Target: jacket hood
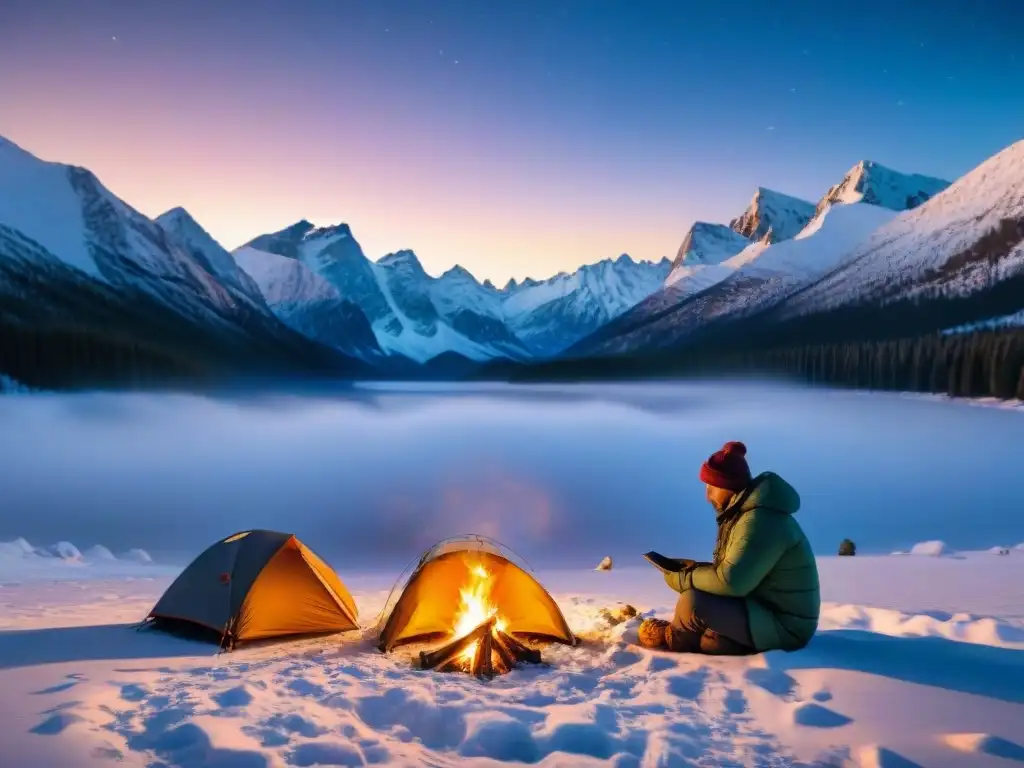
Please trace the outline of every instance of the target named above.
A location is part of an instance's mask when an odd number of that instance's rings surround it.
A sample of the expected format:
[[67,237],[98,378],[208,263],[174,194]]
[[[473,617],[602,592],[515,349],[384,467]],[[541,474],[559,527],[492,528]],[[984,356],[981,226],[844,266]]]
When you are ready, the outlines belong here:
[[741,510],[746,511],[756,508],[770,508],[788,514],[794,514],[800,509],[800,497],[796,489],[780,476],[773,472],[764,472],[754,478],[750,492],[741,500]]

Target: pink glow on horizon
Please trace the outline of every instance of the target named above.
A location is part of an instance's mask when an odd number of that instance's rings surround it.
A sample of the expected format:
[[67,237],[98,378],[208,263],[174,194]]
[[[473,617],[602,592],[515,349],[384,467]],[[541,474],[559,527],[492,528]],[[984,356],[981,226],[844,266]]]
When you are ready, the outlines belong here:
[[265,123],[260,132],[181,135],[174,126],[138,121],[128,137],[98,117],[87,130],[68,135],[62,121],[45,120],[36,127],[21,125],[0,132],[41,159],[89,167],[111,191],[147,216],[154,217],[173,207],[183,206],[224,246],[231,250],[257,235],[281,229],[303,218],[322,226],[346,221],[371,260],[406,247],[416,252],[428,273],[439,275],[458,262],[479,278],[502,284],[510,277],[545,277],[627,252],[636,260],[672,257],[688,224],[684,216],[651,209],[641,218],[623,215],[629,201],[595,198],[571,183],[537,179],[534,191],[526,170],[516,178],[486,182],[471,166],[446,170],[423,161],[419,165],[398,167],[401,158],[359,159],[328,148],[319,155],[313,144],[298,143],[293,150],[274,142]]
[[[400,116],[352,122],[317,114],[317,105],[287,93],[284,83],[265,97],[275,107],[257,110],[252,101],[210,82],[202,92],[192,93],[188,109],[177,108],[173,92],[122,71],[100,90],[72,73],[54,85],[53,73],[38,72],[13,86],[20,107],[0,120],[0,133],[43,159],[88,167],[114,193],[151,218],[177,205],[185,208],[229,250],[260,234],[279,229],[305,218],[319,225],[348,222],[371,260],[405,247],[416,251],[428,273],[438,275],[458,262],[479,278],[502,284],[510,277],[545,277],[628,252],[635,260],[672,257],[692,219],[671,162],[654,175],[640,163],[633,178],[617,164],[579,156],[587,149],[551,143],[539,146],[480,137],[480,126],[465,126],[461,132],[423,127],[412,130]],[[565,178],[558,162],[568,157],[589,172],[584,178]],[[360,97],[360,108],[374,110],[373,96]]]

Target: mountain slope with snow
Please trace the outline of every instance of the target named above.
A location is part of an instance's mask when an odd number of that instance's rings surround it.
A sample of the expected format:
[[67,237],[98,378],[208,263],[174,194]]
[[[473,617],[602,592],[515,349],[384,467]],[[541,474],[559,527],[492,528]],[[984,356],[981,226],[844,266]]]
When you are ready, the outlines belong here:
[[237,291],[258,304],[263,301],[258,287],[236,263],[231,254],[212,238],[185,209],[178,207],[164,213],[154,220],[159,226],[173,236],[188,249],[191,256],[224,284]]
[[[135,345],[135,358],[161,359],[164,367],[228,371],[337,366],[339,371],[350,362],[287,328],[273,315],[251,283],[224,257],[224,253],[185,212],[172,212],[160,224],[149,219],[116,197],[87,169],[40,160],[7,140],[0,139],[0,297],[7,319],[50,334],[73,332],[103,344]],[[11,370],[7,372],[29,385],[48,386]]]
[[[790,239],[776,239],[770,215],[758,220],[765,234],[719,264],[682,266],[674,270],[664,289],[569,351],[573,355],[615,355],[675,345],[705,326],[727,320],[734,321],[775,306],[836,268],[865,240],[909,206],[916,205],[943,189],[947,182],[914,174],[904,174],[867,161],[856,164],[840,183],[831,187],[816,206],[795,199],[789,219],[783,214],[777,220],[792,229],[798,221],[805,220],[803,228]],[[751,213],[780,207],[776,199],[759,191],[747,212],[731,224],[756,234]]]
[[[844,305],[894,301],[901,298],[968,295],[1024,273],[1024,141],[1019,141],[995,155],[919,207],[898,216],[855,252],[838,268],[786,304],[784,317],[823,311]],[[1003,312],[993,305],[994,315]]]
[[894,211],[867,204],[841,204],[830,207],[819,219],[814,229],[808,229],[796,238],[771,245],[761,242],[753,243],[736,256],[719,266],[721,278],[701,290],[696,290],[658,313],[649,314],[634,326],[628,326],[609,336],[599,336],[574,351],[589,354],[622,354],[642,349],[673,346],[703,326],[725,318],[736,319],[774,304],[826,272],[879,227],[897,215]]
[[[420,363],[449,351],[480,361],[498,357],[524,358],[529,354],[526,348],[489,308],[481,313],[481,292],[488,291],[473,280],[460,276],[434,278],[425,272],[415,254],[408,250],[387,255],[375,263],[368,259],[347,224],[317,228],[306,220],[280,231],[258,237],[235,252],[237,257],[248,248],[298,261],[332,287],[340,298],[357,306],[370,322],[378,344],[387,354],[402,355]],[[313,292],[307,301],[314,301],[322,287],[314,287],[307,282],[302,283]],[[462,296],[475,299],[475,308],[460,303]],[[452,298],[445,298],[448,290],[455,292]]]
[[[599,349],[603,342],[642,326],[690,298],[727,278],[740,266],[768,245],[795,237],[808,223],[814,214],[815,204],[759,186],[743,214],[730,222],[729,226],[698,221],[688,230],[664,285],[592,333],[572,350],[574,354],[590,349]],[[743,259],[736,259],[741,252],[746,254]]]
[[422,363],[448,351],[478,361],[494,358],[526,359],[554,355],[627,310],[656,290],[668,275],[669,261],[636,263],[627,256],[583,266],[571,274],[561,273],[546,280],[510,281],[502,290],[478,281],[465,269],[456,265],[438,278],[427,274],[412,250],[397,251],[373,262],[368,259],[346,225],[318,229],[305,220],[283,230],[253,239],[246,247],[300,261],[333,286],[340,296],[360,307],[371,322],[379,344],[387,353],[402,355]]
[[724,225],[704,222],[696,222],[690,228],[685,236],[672,265],[672,269],[665,281],[665,285],[672,285],[678,281],[687,268],[706,265],[717,265],[737,254],[751,242],[749,238]]
[[896,171],[869,160],[862,160],[851,168],[840,182],[829,189],[818,203],[814,212],[816,216],[835,203],[856,203],[863,202],[897,211],[910,210],[920,205],[949,186],[951,182],[918,174],[908,174]]
[[660,287],[672,267],[667,258],[657,262],[635,262],[625,254],[614,260],[609,259],[582,267],[571,274],[562,273],[530,287],[521,287],[505,300],[503,308],[507,322],[513,330],[531,349],[536,356],[545,357],[556,355],[630,309]]
[[342,298],[337,289],[298,260],[263,251],[247,246],[237,250],[233,256],[238,265],[253,281],[272,310],[285,324],[319,342],[372,362],[383,354],[368,318],[357,305]]

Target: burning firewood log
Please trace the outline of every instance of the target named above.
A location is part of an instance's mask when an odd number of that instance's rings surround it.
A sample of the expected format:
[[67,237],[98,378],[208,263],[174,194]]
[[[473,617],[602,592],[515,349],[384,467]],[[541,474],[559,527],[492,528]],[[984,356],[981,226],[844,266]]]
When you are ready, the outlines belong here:
[[440,669],[452,661],[474,643],[493,631],[496,619],[492,617],[462,637],[458,638],[436,650],[428,652],[420,652],[420,669]]
[[496,666],[497,672],[502,673],[510,671],[516,666],[519,661],[509,648],[499,638],[496,634],[492,636],[492,644],[493,650],[497,657],[499,662]]
[[487,631],[477,644],[470,671],[475,676],[490,679],[494,677],[493,660],[492,658],[493,654],[492,642],[493,632]]
[[[490,679],[496,674],[507,672],[520,663],[541,663],[541,652],[525,645],[511,634],[498,629],[496,617],[492,617],[464,635],[435,650],[418,654],[420,669],[440,671],[454,671],[465,670],[478,677]],[[473,654],[467,664],[464,658],[469,648],[473,648]]]
[[517,661],[529,663],[541,663],[541,655],[540,651],[528,647],[520,642],[510,634],[500,630],[495,630],[494,635],[498,643],[504,645]]

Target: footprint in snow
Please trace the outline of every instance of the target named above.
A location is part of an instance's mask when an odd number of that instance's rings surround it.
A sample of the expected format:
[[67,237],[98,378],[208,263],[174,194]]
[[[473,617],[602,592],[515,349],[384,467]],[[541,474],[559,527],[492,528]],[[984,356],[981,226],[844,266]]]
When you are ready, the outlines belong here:
[[252,695],[243,684],[218,693],[212,696],[213,701],[223,708],[233,708],[246,706],[253,701]]
[[784,671],[766,668],[750,667],[744,673],[745,680],[750,683],[778,697],[790,700],[794,697],[797,685],[796,680]]
[[854,721],[852,719],[816,703],[808,702],[797,706],[792,712],[794,724],[810,727],[821,728],[834,728],[844,726]]
[[708,673],[707,668],[701,668],[688,673],[668,678],[668,689],[670,694],[679,698],[696,699],[703,693]]
[[35,726],[28,732],[39,735],[56,735],[61,733],[69,726],[77,722],[84,722],[83,718],[77,715],[66,712],[58,712],[51,715]]
[[738,689],[731,689],[726,692],[724,703],[724,709],[730,714],[737,715],[745,713],[747,709],[747,701],[746,697],[742,691]]

